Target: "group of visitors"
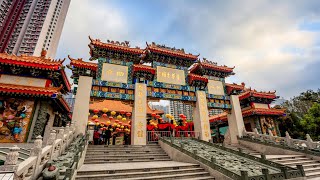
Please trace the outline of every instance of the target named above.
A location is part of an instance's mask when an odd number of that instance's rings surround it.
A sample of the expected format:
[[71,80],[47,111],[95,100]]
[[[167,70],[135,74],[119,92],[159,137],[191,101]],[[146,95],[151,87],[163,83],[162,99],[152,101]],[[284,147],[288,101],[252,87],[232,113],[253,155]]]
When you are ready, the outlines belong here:
[[93,139],[94,145],[103,145],[101,144],[107,145],[111,145],[110,140],[112,137],[112,145],[116,145],[116,138],[119,137],[123,137],[125,146],[130,144],[130,133],[124,132],[118,132],[110,130],[113,128],[110,126],[108,126],[105,130],[97,129],[94,130]]

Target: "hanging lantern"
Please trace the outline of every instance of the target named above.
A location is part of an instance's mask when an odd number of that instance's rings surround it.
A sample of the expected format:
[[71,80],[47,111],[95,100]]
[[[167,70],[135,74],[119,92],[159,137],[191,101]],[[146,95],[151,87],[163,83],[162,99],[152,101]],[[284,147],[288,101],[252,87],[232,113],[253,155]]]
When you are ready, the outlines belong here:
[[100,123],[96,123],[96,126],[100,125],[98,124]]
[[111,113],[112,116],[116,115],[116,113],[117,112],[113,111]]
[[120,129],[118,128],[116,128],[117,133]]
[[157,114],[157,115],[155,116],[158,120],[161,116]]
[[125,127],[123,126],[119,127],[122,129]]
[[119,123],[119,120],[115,120],[115,123]]
[[115,127],[119,128],[121,126],[119,124]]
[[151,116],[154,117],[156,116],[156,113],[151,113]]
[[111,123],[111,121],[107,121],[106,124],[106,125],[110,125]]
[[109,120],[112,120],[114,118],[111,116],[109,116]]
[[108,129],[112,132],[113,130],[113,128]]
[[107,116],[107,114],[102,114],[102,115],[105,119]]
[[131,124],[131,121],[128,121],[128,124]]
[[126,118],[122,118],[122,121],[126,121]]
[[121,115],[125,114],[125,111],[124,110],[120,110],[120,114],[123,114]]
[[182,118],[184,117],[184,114],[179,114],[179,117]]
[[108,112],[108,109],[107,108],[103,108],[102,110],[104,113]]
[[98,117],[98,115],[95,115],[91,118],[93,119],[97,119]]
[[130,117],[131,115],[130,111],[129,113],[128,111],[126,114],[127,117]]
[[95,119],[94,122],[96,122],[96,123],[100,121],[97,119]]
[[131,125],[128,125],[128,128],[131,128]]
[[121,125],[124,123],[122,122],[117,123]]
[[121,114],[120,116],[119,114],[117,117],[118,120],[121,120],[122,118]]
[[103,131],[103,128],[100,128],[101,131]]
[[112,125],[116,127],[116,126],[119,124],[115,123]]
[[164,115],[167,117],[165,118],[169,118],[169,120],[171,115],[169,114]]
[[96,115],[99,111],[99,109],[94,109],[93,111]]

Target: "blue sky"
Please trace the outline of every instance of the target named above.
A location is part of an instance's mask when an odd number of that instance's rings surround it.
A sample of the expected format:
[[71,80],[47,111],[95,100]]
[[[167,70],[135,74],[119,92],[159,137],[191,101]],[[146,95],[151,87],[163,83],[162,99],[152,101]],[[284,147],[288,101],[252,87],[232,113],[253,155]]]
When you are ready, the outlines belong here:
[[257,1],[247,0],[238,1],[234,0],[222,1],[210,0],[134,0],[72,0],[70,6],[61,38],[56,58],[64,58],[70,55],[75,58],[89,59],[88,36],[106,41],[107,39],[121,41],[128,40],[132,46],[145,47],[145,42],[151,43],[152,41],[172,47],[183,48],[188,52],[200,55],[221,65],[234,66],[236,75],[230,77],[225,81],[238,83],[245,82],[248,87],[263,91],[276,90],[278,95],[285,98],[290,98],[308,89],[318,89],[320,82],[319,74],[320,62],[320,1],[314,0],[284,0],[280,1],[274,0],[261,0]]

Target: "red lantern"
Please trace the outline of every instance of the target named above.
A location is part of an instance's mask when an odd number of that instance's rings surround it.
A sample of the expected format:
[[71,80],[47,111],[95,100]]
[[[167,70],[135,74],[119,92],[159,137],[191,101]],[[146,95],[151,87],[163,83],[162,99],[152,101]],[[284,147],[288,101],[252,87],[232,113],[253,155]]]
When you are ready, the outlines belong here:
[[116,127],[116,131],[119,131],[121,129],[117,128]]
[[101,131],[103,131],[103,128],[100,128]]
[[96,115],[99,111],[99,109],[94,109],[93,111]]
[[131,115],[130,111],[129,113],[128,111],[126,114],[127,117],[130,117]]
[[128,128],[131,128],[131,125],[128,125]]
[[96,123],[100,121],[97,119],[95,119],[94,122],[96,122]]
[[179,114],[179,117],[182,118],[184,117],[184,114]]
[[125,114],[125,112],[126,111],[122,110],[121,109],[120,114]]
[[107,114],[105,114],[101,115],[105,118],[107,117]]
[[122,123],[124,122],[119,122],[120,125],[124,124]]
[[112,120],[114,118],[111,116],[109,116],[109,120]]
[[156,116],[156,113],[152,113],[151,116],[154,117]]
[[119,123],[119,120],[115,120],[115,123]]
[[157,114],[157,115],[155,116],[158,120],[161,116]]

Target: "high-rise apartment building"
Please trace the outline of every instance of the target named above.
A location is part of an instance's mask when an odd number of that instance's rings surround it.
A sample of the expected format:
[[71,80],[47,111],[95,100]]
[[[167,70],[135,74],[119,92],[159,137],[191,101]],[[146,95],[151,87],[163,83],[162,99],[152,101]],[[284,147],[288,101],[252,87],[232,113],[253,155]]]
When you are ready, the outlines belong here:
[[178,120],[180,119],[179,114],[184,114],[187,118],[187,120],[192,120],[193,118],[193,106],[188,104],[186,104],[180,101],[170,101],[170,114],[173,115],[176,120]]
[[39,56],[43,48],[47,51],[47,57],[53,58],[55,55],[69,6],[71,0],[0,0],[0,52],[4,52],[16,54],[25,54]]

